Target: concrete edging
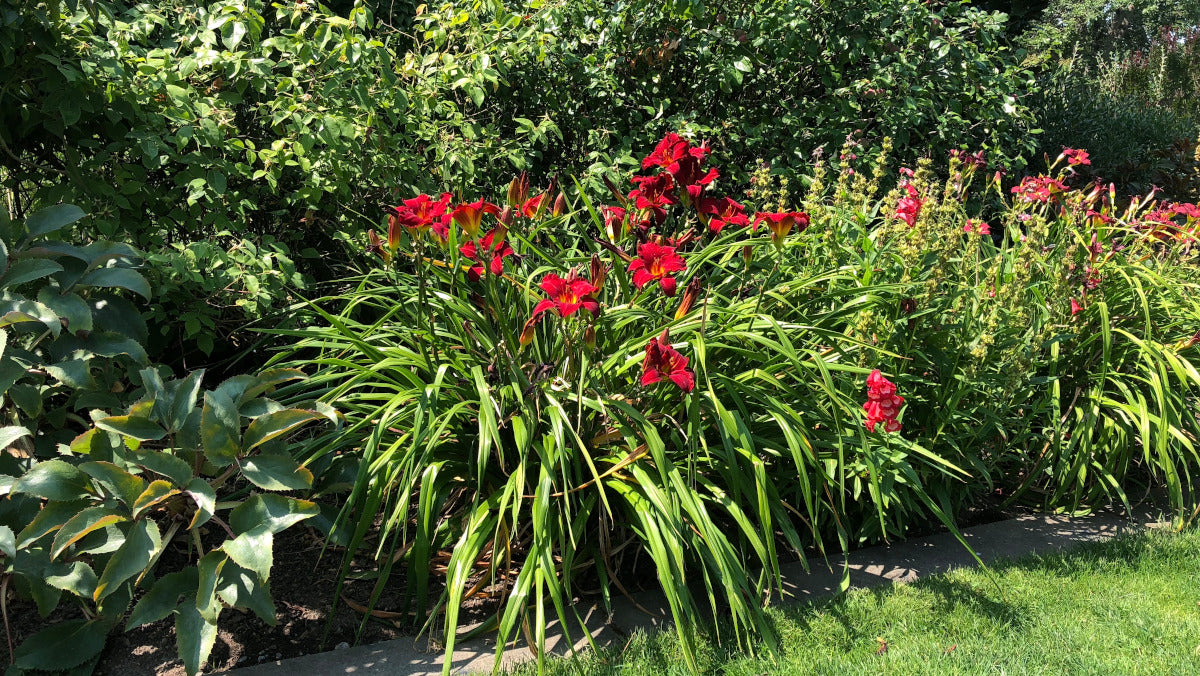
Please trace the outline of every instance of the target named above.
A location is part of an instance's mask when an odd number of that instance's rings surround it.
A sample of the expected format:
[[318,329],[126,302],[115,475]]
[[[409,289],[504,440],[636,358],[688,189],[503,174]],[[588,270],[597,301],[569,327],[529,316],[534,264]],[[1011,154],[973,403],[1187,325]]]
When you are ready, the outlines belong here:
[[[985,563],[1027,555],[1058,551],[1083,543],[1106,539],[1140,522],[1108,514],[1077,517],[1033,515],[963,529],[963,534],[970,546]],[[404,638],[234,669],[235,676],[292,676],[296,674],[332,675],[337,674],[439,676],[444,665],[443,652],[429,648],[428,638]],[[867,588],[889,583],[907,583],[925,577],[976,565],[975,560],[950,533],[938,534],[859,550],[849,553],[850,586]],[[624,642],[636,630],[654,631],[670,627],[670,612],[662,592],[647,591],[632,597],[614,597],[612,617],[607,617],[602,607],[595,604],[578,609],[598,646]],[[810,559],[808,572],[800,561],[781,565],[785,596],[775,602],[783,606],[836,595],[841,581],[841,568],[832,558],[833,570],[822,559]],[[453,674],[490,672],[494,666],[495,638],[489,636],[461,642],[453,654]],[[568,652],[558,621],[547,627],[547,649],[557,653]],[[536,658],[528,647],[506,648],[502,663],[507,667]],[[576,625],[571,632],[577,650],[585,649],[589,644]]]

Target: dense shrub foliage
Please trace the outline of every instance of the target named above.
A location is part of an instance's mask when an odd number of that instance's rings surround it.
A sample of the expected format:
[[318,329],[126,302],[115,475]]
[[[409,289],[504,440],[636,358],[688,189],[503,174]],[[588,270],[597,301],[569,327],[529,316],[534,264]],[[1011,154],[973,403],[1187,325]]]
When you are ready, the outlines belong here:
[[[367,249],[378,265],[353,280],[356,291],[316,301],[311,329],[283,332],[299,339],[287,365],[318,369],[290,395],[337,402],[349,419],[343,431],[310,444],[313,460],[361,451],[358,479],[340,519],[353,554],[378,515],[381,586],[402,561],[412,607],[424,618],[444,615],[445,645],[452,650],[462,601],[480,595],[502,600],[492,622],[505,644],[527,620],[538,629],[549,612],[572,626],[571,599],[584,588],[626,589],[649,572],[634,566],[639,548],[666,592],[689,660],[700,606],[730,609],[739,628],[771,637],[756,601],[776,588],[780,557],[886,538],[939,519],[948,525],[985,492],[1053,507],[1079,508],[1126,499],[1129,480],[1162,483],[1177,507],[1194,500],[1190,478],[1200,464],[1193,441],[1200,425],[1189,411],[1200,381],[1194,366],[1197,281],[1189,242],[1200,220],[1196,205],[1143,202],[1120,208],[1115,195],[1081,179],[1089,154],[1066,151],[1046,175],[1029,176],[1004,193],[982,154],[958,154],[942,183],[927,162],[899,172],[900,187],[881,197],[878,189],[891,173],[885,162],[858,162],[827,178],[821,164],[805,197],[761,169],[745,206],[726,195],[707,148],[670,134],[645,158],[629,192],[612,190],[607,207],[582,194],[574,208],[552,188],[531,193],[523,176],[512,181],[506,207],[421,195],[406,201],[388,218],[386,238],[369,232]],[[964,205],[989,192],[1000,208],[969,214]],[[869,152],[849,143],[842,158]]]

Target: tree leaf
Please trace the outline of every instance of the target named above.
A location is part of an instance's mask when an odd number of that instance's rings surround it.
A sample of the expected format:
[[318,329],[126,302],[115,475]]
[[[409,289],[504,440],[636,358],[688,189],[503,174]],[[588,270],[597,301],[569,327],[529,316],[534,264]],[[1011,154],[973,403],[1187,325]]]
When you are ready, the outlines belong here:
[[248,451],[264,443],[289,432],[311,421],[321,419],[321,415],[315,411],[300,409],[287,409],[256,418],[247,428],[242,441],[243,451]]
[[77,221],[85,216],[85,212],[77,206],[69,204],[60,204],[41,209],[28,217],[26,221],[27,234],[31,238],[57,231]]
[[31,436],[30,432],[27,428],[18,426],[7,426],[0,429],[0,451],[8,449],[16,440],[27,436]]
[[13,492],[25,493],[50,500],[59,501],[73,500],[86,494],[89,484],[89,477],[76,467],[58,459],[52,459],[37,464],[16,481],[13,487]]
[[64,270],[63,266],[52,260],[41,258],[18,259],[11,265],[0,280],[0,288],[12,288],[24,283],[45,277]]
[[166,618],[174,612],[180,603],[180,597],[187,597],[186,603],[192,606],[198,584],[198,570],[194,567],[188,567],[183,570],[169,573],[158,579],[150,589],[139,601],[133,609],[126,624],[126,631]]
[[194,605],[186,602],[180,606],[176,615],[175,630],[178,653],[184,664],[187,675],[192,676],[198,673],[207,660],[217,637],[217,626],[215,622],[207,622]]
[[67,320],[67,329],[72,333],[93,330],[93,325],[91,309],[83,299],[73,292],[61,293],[51,286],[45,286],[38,293],[37,300],[50,309],[60,317]]
[[27,639],[14,650],[14,666],[27,670],[60,671],[67,670],[85,663],[100,652],[104,646],[108,630],[108,623],[101,620],[86,621],[79,619],[58,623],[43,629]]
[[67,548],[88,534],[98,529],[128,520],[125,516],[110,507],[102,506],[95,506],[82,510],[64,524],[55,535],[50,552],[50,560],[55,559]]
[[264,454],[245,459],[242,464],[243,475],[257,486],[265,490],[295,490],[311,488],[313,480],[312,472],[301,466],[291,457],[273,454]]
[[232,463],[240,452],[238,440],[240,433],[240,418],[235,405],[230,397],[219,391],[205,392],[201,420],[201,438],[206,457],[217,467],[224,467]]
[[85,286],[123,288],[143,296],[147,301],[151,300],[151,292],[150,285],[140,273],[130,268],[112,267],[114,268],[99,268],[91,271],[82,276],[78,283]]
[[245,533],[262,526],[272,533],[278,533],[298,522],[317,515],[320,511],[316,503],[286,497],[275,494],[259,494],[251,497],[233,509],[230,515],[230,525],[236,533]]
[[112,593],[125,581],[144,572],[163,543],[158,527],[152,520],[144,519],[133,523],[127,531],[124,544],[110,558],[98,582],[93,599],[97,601]]

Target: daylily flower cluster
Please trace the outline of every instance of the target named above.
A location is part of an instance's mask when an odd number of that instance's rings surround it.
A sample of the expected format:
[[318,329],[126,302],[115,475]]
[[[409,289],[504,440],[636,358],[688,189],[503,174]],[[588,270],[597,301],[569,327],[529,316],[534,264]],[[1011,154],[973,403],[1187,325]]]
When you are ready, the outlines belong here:
[[863,404],[863,408],[866,413],[865,425],[868,431],[873,433],[878,423],[883,423],[885,432],[896,432],[901,430],[901,424],[897,419],[900,409],[904,402],[904,398],[897,395],[896,386],[883,375],[880,370],[876,369],[869,374],[866,381],[868,393],[868,400]]
[[1019,200],[1028,203],[1047,203],[1060,197],[1070,189],[1058,179],[1042,175],[1025,177],[1019,185],[1013,187],[1011,191]]

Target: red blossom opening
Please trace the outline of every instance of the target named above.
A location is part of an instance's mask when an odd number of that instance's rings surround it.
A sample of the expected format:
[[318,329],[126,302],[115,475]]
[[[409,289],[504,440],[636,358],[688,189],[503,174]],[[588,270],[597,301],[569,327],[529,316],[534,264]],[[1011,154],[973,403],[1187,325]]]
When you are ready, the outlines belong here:
[[662,289],[667,296],[674,296],[676,288],[676,281],[673,274],[686,269],[686,263],[681,257],[677,255],[674,247],[660,245],[653,242],[645,242],[638,247],[638,257],[629,263],[628,271],[633,272],[633,282],[640,291],[650,281],[658,280]]
[[395,213],[389,220],[389,245],[392,245],[394,226],[405,227],[413,236],[430,231],[440,240],[445,241],[452,215],[447,211],[452,197],[450,193],[443,193],[437,201],[424,193],[406,201],[400,206],[395,207]]
[[690,393],[695,387],[695,375],[688,367],[689,359],[678,352],[670,345],[668,332],[664,330],[660,337],[651,339],[645,350],[641,383],[643,388],[668,379],[686,393]]
[[776,244],[780,244],[793,228],[797,227],[797,232],[803,232],[809,225],[810,221],[809,214],[802,212],[787,212],[765,213],[756,213],[754,221],[755,229],[761,221],[765,221],[772,232],[772,241]]
[[498,206],[482,199],[476,202],[463,204],[456,207],[452,213],[453,220],[472,238],[477,236],[481,226],[482,217],[485,213],[497,216],[501,213]]
[[[463,256],[474,261],[480,261],[480,247],[483,252],[483,261],[488,264],[487,269],[494,275],[499,276],[503,274],[503,258],[514,254],[514,250],[504,237],[504,232],[502,228],[496,228],[486,234],[480,241],[479,246],[472,240],[460,246],[460,251]],[[483,263],[472,267],[468,271],[468,280],[477,281],[486,273]]]
[[923,200],[919,199],[917,190],[911,183],[905,183],[904,187],[907,193],[907,196],[899,200],[896,209],[896,217],[901,219],[910,227],[914,226],[921,208],[923,204]]
[[863,404],[863,408],[867,415],[865,425],[869,432],[874,432],[877,424],[884,423],[884,431],[889,432],[898,432],[901,428],[901,424],[897,419],[900,409],[904,402],[904,398],[897,395],[896,385],[882,375],[881,371],[877,369],[871,372],[867,378],[868,401]]
[[535,306],[532,316],[535,318],[547,311],[554,310],[561,317],[568,317],[583,309],[594,315],[599,312],[599,304],[594,294],[600,290],[588,280],[580,277],[573,271],[564,279],[553,273],[546,274],[539,286],[548,297]]

